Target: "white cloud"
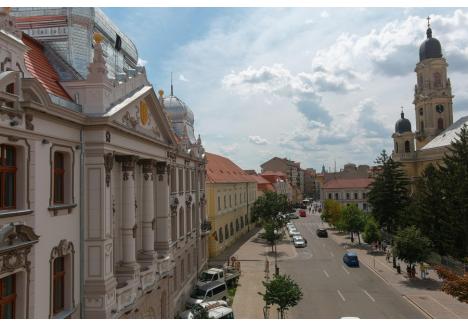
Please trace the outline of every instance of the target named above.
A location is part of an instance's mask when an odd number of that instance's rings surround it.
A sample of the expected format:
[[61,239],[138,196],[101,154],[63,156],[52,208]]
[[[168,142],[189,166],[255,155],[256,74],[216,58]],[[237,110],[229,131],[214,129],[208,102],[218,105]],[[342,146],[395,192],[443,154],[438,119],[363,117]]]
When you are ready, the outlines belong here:
[[148,61],[141,58],[138,58],[137,65],[140,66],[145,66],[148,62]]
[[251,143],[258,145],[265,145],[270,143],[267,140],[267,139],[262,138],[259,136],[249,136],[248,138]]
[[219,151],[224,155],[230,155],[237,151],[239,147],[239,144],[235,143],[227,145],[221,146],[220,145]]
[[320,15],[322,18],[328,18],[330,16],[328,12],[328,11],[325,10],[321,12]]
[[179,76],[179,80],[180,80],[184,82],[189,82],[189,81],[184,75],[180,74]]

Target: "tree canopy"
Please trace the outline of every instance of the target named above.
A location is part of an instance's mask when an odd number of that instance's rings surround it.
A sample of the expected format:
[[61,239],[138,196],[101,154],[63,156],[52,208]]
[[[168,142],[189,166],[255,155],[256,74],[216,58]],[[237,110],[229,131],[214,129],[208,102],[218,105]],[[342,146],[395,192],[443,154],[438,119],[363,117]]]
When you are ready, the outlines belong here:
[[431,241],[421,233],[421,231],[414,226],[411,226],[399,231],[395,237],[394,254],[400,259],[404,261],[410,265],[420,262],[424,261],[429,255],[431,251]]
[[384,149],[375,162],[381,170],[377,175],[371,185],[371,189],[368,196],[369,202],[371,204],[373,214],[381,226],[386,228],[388,232],[392,233],[396,231],[398,227],[404,223],[404,219],[410,199],[409,196],[409,180],[401,167],[401,163],[395,161],[385,153]]
[[265,287],[265,293],[259,293],[267,305],[277,305],[282,320],[284,317],[284,312],[292,307],[296,306],[302,298],[303,294],[301,289],[297,283],[288,275],[282,275],[278,274],[280,275],[275,275],[273,279],[267,282],[262,282]]
[[353,243],[354,239],[353,234],[357,232],[359,242],[360,244],[360,239],[359,234],[364,230],[365,222],[364,213],[360,210],[356,204],[346,205],[342,210],[342,215],[343,225],[346,231],[351,232],[351,240]]
[[251,214],[253,222],[262,221],[270,221],[276,217],[280,212],[284,213],[288,211],[289,207],[288,201],[286,196],[275,192],[267,191],[261,196],[257,198],[252,207]]
[[380,241],[382,237],[381,234],[378,224],[372,216],[368,215],[366,218],[366,223],[364,229],[363,238],[366,243],[371,243],[375,242]]
[[340,203],[336,201],[331,199],[328,199],[324,201],[324,208],[322,214],[322,219],[328,223],[332,225],[337,226],[337,225],[341,218],[341,212],[342,208]]

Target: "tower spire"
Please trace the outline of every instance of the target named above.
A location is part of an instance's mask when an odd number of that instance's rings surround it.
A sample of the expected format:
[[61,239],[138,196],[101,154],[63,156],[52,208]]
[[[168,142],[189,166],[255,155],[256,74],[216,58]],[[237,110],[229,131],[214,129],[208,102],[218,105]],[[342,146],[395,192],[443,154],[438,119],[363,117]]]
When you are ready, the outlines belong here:
[[402,107],[401,105],[401,117],[403,120],[404,116],[403,105]]
[[171,71],[171,96],[173,96],[173,75]]
[[431,19],[429,15],[427,18],[426,17],[428,24],[427,22],[427,27],[430,28],[430,19]]
[[425,19],[427,19],[427,30],[426,32],[427,38],[432,38],[432,30],[430,26],[430,19],[431,19],[429,16]]

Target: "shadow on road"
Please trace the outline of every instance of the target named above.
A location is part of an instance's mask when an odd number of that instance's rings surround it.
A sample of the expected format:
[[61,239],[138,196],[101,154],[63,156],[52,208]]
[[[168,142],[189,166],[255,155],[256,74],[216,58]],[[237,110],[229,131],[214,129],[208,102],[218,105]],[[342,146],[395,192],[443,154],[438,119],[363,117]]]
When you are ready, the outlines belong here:
[[413,288],[418,289],[423,289],[433,291],[437,291],[439,290],[441,286],[441,282],[431,279],[423,279],[417,278],[409,279],[407,278],[399,283],[403,284],[402,285]]

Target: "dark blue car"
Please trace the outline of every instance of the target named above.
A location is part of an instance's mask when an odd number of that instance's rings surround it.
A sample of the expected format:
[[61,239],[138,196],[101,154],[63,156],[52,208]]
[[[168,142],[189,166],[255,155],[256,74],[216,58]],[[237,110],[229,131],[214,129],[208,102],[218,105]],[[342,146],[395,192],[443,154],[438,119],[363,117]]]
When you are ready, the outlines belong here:
[[352,267],[359,267],[359,262],[357,254],[354,252],[347,252],[343,257],[343,261],[347,266]]

